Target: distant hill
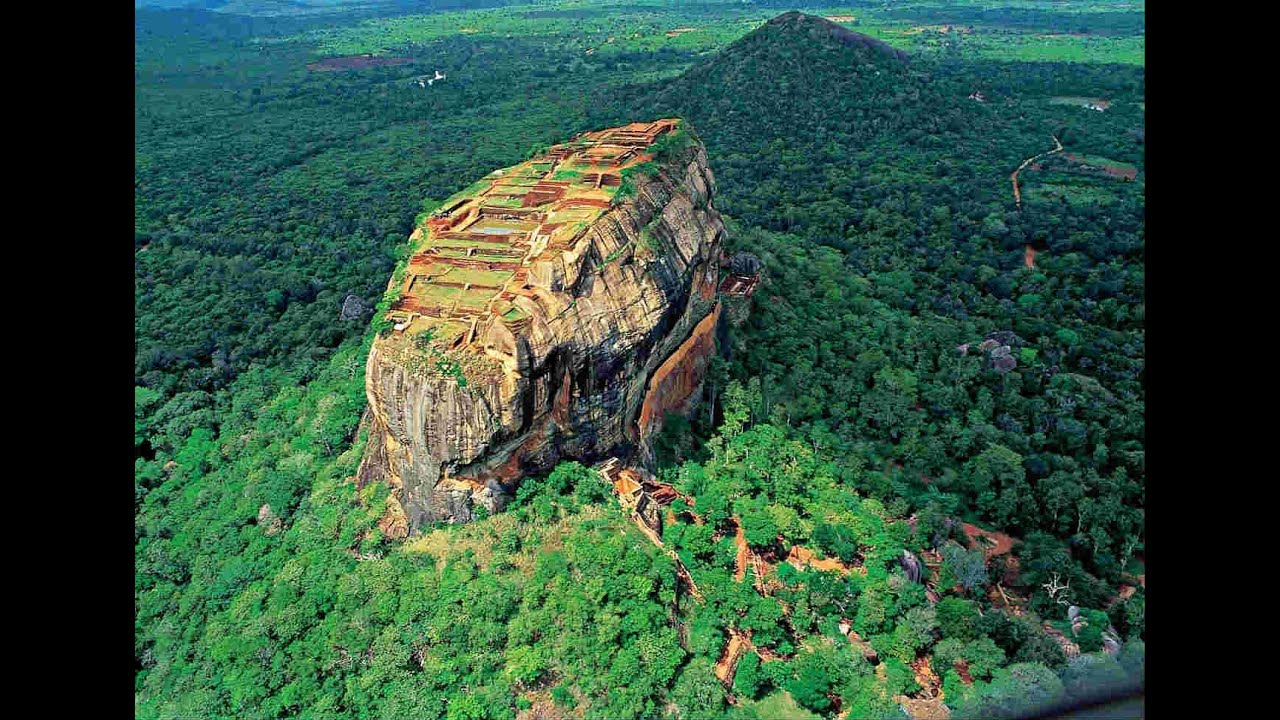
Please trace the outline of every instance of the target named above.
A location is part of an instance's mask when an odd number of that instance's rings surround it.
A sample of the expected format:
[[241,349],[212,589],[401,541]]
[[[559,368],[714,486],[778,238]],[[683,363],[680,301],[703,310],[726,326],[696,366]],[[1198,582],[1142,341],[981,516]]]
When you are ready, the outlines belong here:
[[724,99],[736,103],[739,93],[790,100],[799,97],[814,99],[864,83],[864,74],[903,75],[907,54],[879,40],[850,30],[823,18],[789,11],[775,18],[728,46],[712,60],[692,68],[658,96],[676,96],[689,91],[704,92],[716,89],[710,85],[721,83],[732,86],[734,93]]
[[[790,11],[776,17],[676,78],[655,85],[632,89],[634,96],[620,99],[626,111],[617,118],[603,114],[593,126],[604,126],[632,116],[651,117],[679,116],[689,119],[705,141],[723,188],[727,213],[755,224],[780,229],[788,225],[781,217],[786,209],[761,197],[760,188],[776,184],[790,189],[786,194],[802,202],[834,197],[823,176],[831,166],[847,167],[852,154],[866,153],[866,162],[880,161],[899,154],[902,165],[922,163],[931,150],[954,147],[970,123],[971,108],[965,106],[967,93],[914,67],[906,53],[820,17]],[[774,163],[758,163],[757,158],[771,158]]]
[[833,40],[848,47],[865,48],[905,61],[908,57],[905,52],[894,48],[880,40],[854,31],[824,18],[795,11],[791,11],[773,18],[762,28],[739,40],[744,41],[750,38],[755,44],[766,44],[781,33],[787,33],[794,37],[802,34],[818,42]]

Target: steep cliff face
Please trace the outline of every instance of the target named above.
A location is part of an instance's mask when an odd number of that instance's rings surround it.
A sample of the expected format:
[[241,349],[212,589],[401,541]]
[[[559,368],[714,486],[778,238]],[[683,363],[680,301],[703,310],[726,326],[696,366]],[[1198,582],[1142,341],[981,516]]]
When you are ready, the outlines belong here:
[[525,475],[549,470],[562,457],[587,461],[641,450],[666,411],[685,409],[696,396],[714,341],[722,220],[712,204],[715,185],[702,145],[675,119],[585,134],[519,166],[497,172],[448,202],[414,234],[411,257],[404,272],[394,276],[388,291],[395,299],[382,321],[391,325],[376,338],[365,369],[371,433],[359,474],[360,484],[382,478],[395,488],[382,529],[390,536],[402,536],[433,520],[468,521],[477,504],[496,511]]

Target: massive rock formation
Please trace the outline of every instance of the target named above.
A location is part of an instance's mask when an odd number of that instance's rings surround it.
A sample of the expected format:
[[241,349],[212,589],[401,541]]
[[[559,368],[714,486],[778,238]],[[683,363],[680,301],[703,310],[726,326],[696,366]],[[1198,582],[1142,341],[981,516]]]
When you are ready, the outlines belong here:
[[402,536],[428,522],[471,520],[476,504],[496,511],[525,475],[548,470],[563,457],[589,462],[614,454],[648,456],[646,439],[660,428],[665,412],[686,410],[696,398],[714,341],[719,305],[716,295],[723,223],[712,205],[714,182],[702,144],[676,119],[587,133],[519,165],[495,173],[444,204],[412,237],[411,260],[390,281],[391,306],[376,322],[384,324],[370,351],[366,372],[370,436],[358,477],[359,484],[385,479],[394,489],[382,527],[389,536]]

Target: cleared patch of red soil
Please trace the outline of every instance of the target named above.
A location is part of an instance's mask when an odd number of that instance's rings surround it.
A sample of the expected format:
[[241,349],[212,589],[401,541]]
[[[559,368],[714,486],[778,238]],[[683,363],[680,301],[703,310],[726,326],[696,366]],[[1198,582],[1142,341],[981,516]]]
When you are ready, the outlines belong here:
[[561,201],[560,209],[579,208],[585,207],[606,209],[611,206],[611,201],[591,198],[579,197],[574,198],[569,198]]
[[1077,657],[1080,653],[1080,649],[1078,645],[1070,639],[1060,630],[1048,623],[1044,623],[1043,628],[1047,635],[1057,642],[1063,650],[1065,655],[1069,658]]
[[877,652],[873,649],[869,642],[860,637],[859,634],[851,630],[848,634],[848,638],[850,643],[863,654],[864,658],[873,663],[878,664],[879,660]]
[[1018,596],[1011,591],[1005,590],[1002,582],[996,584],[989,589],[988,594],[988,598],[991,602],[993,607],[1005,609],[1012,615],[1019,616],[1023,614],[1023,606],[1027,604],[1027,599]]
[[1123,585],[1120,589],[1117,598],[1121,600],[1126,600],[1131,597],[1136,593],[1137,588],[1131,585]]
[[548,691],[536,692],[526,692],[522,696],[531,703],[528,709],[517,711],[515,720],[559,720],[565,716],[565,711],[556,706]]
[[[755,553],[751,553],[748,558],[755,577],[754,588],[763,596],[770,596],[775,591],[783,587],[776,577],[767,580],[774,568],[773,564]],[[790,612],[783,602],[784,614]]]
[[942,697],[923,699],[909,698],[902,696],[898,696],[897,700],[908,716],[913,720],[949,720],[950,716],[948,708],[944,703]]
[[1012,549],[1015,539],[1004,533],[985,530],[969,523],[963,523],[962,528],[969,541],[971,546],[979,547],[983,549],[986,559],[990,560],[993,557],[1007,553]]
[[1029,269],[1035,269],[1035,259],[1037,252],[1029,243],[1025,245],[1024,261],[1025,267]]
[[930,658],[926,657],[918,659],[911,664],[916,682],[922,687],[917,696],[921,699],[928,699],[936,697],[940,694],[941,680],[931,667]]
[[411,63],[414,59],[407,57],[379,57],[368,54],[361,55],[326,58],[317,62],[307,64],[307,69],[312,72],[341,71],[355,70],[383,66],[396,66]]
[[949,710],[943,703],[944,696],[941,690],[941,680],[930,666],[930,658],[926,657],[912,662],[915,680],[922,688],[912,697],[901,697],[899,701],[906,712],[913,720],[948,720],[950,716]]
[[851,572],[851,568],[836,558],[829,558],[817,559],[812,551],[799,545],[793,545],[786,559],[790,563],[800,569],[807,567],[821,571],[835,571],[846,575]]

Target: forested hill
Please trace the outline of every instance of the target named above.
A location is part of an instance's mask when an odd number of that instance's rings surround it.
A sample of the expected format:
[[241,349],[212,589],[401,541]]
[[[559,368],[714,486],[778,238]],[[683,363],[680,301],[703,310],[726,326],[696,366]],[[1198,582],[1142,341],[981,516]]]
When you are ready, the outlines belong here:
[[[856,48],[870,51],[857,54],[864,61],[876,61],[875,55],[888,56],[905,62],[907,54],[878,39],[848,29],[829,20],[797,11],[789,11],[769,20],[761,29],[749,34],[733,44],[725,51],[727,57],[756,55],[767,61],[787,60],[787,50],[794,40],[802,38],[814,43],[819,51],[830,48],[829,41],[834,41],[849,48]],[[822,57],[821,51],[818,58],[829,61],[840,59],[840,55]]]
[[822,231],[822,242],[851,250],[866,243],[843,241],[866,203],[861,196],[882,168],[893,167],[898,176],[930,172],[940,150],[953,149],[968,126],[966,92],[958,94],[937,82],[930,72],[913,68],[903,53],[823,19],[789,12],[737,41],[717,56],[658,88],[635,88],[638,105],[685,112],[707,138],[709,151],[721,158],[716,167],[723,181],[728,212],[753,224],[781,230],[809,227]]
[[[755,301],[750,323],[735,337],[732,373],[739,381],[759,383],[754,415],[791,426],[791,431],[843,459],[852,484],[908,511],[963,515],[1024,538],[1024,581],[1033,589],[1044,567],[1070,574],[1085,603],[1104,603],[1141,549],[1143,530],[1143,276],[1142,69],[1116,66],[1038,65],[901,57],[849,39],[854,34],[820,18],[789,13],[761,27],[678,78],[621,92],[616,106],[598,108],[593,126],[632,116],[683,116],[699,128],[722,188],[720,206],[744,225],[729,243],[764,258],[768,276]],[[1054,148],[1057,137],[1066,151],[1022,173],[1022,206],[1012,196],[1009,174],[1026,159]],[[1060,96],[1111,97],[1110,110],[1098,112],[1062,104]],[[980,343],[993,336],[1018,365],[1000,370]],[[1130,179],[1107,175],[1079,158],[1100,164],[1134,170]]]
[[[1011,206],[1007,176],[1025,157],[1052,147],[1051,133],[1093,147],[1103,154],[1141,166],[1141,147],[1129,134],[1142,120],[1135,108],[1115,108],[1108,117],[1079,118],[1044,112],[1048,98],[1087,91],[1142,100],[1142,70],[1128,68],[1022,64],[1015,69],[1007,63],[910,61],[905,54],[823,18],[787,12],[677,78],[657,85],[633,86],[618,105],[598,107],[594,126],[637,112],[680,112],[690,118],[705,136],[724,185],[727,212],[753,224],[779,230],[814,230],[816,240],[848,250],[866,246],[865,228],[854,228],[890,184],[943,205],[958,202]],[[926,228],[933,208],[916,203],[908,211]],[[968,96],[981,91],[987,101],[977,103]],[[967,183],[968,178],[989,173],[981,182]]]

